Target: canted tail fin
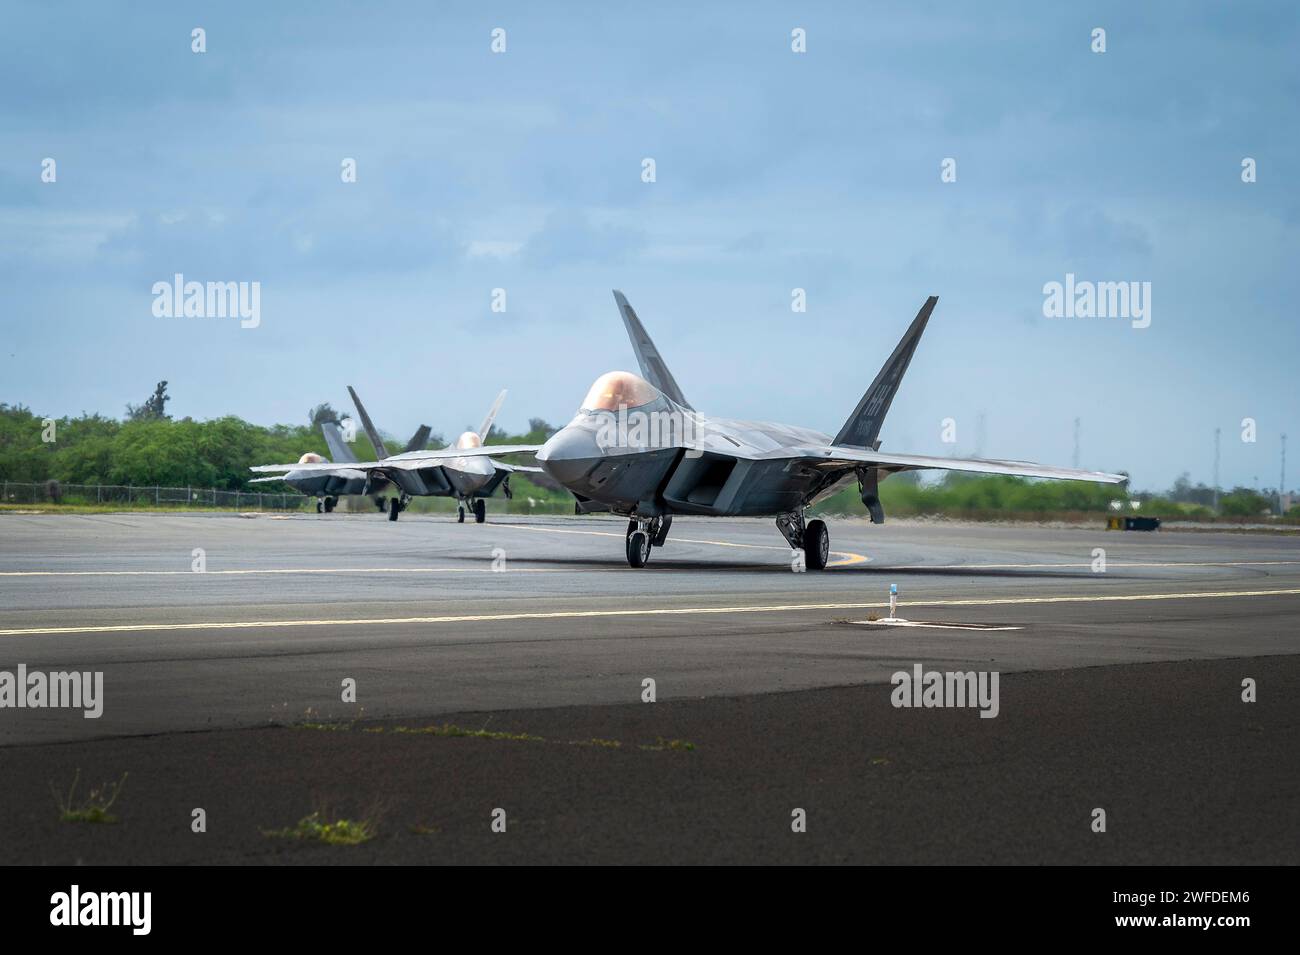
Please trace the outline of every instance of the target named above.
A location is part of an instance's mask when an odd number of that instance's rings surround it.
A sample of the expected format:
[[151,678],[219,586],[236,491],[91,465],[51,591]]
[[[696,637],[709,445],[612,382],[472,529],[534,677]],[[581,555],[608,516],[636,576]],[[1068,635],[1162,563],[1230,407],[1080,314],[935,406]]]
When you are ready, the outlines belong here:
[[668,398],[686,410],[695,410],[684,397],[676,381],[635,312],[621,291],[613,290],[614,295],[638,361],[643,377]]
[[424,450],[427,446],[429,438],[431,434],[431,426],[421,424],[405,447],[404,452],[410,452]]
[[351,448],[345,441],[341,430],[338,424],[333,422],[323,422],[321,426],[333,463],[353,463],[358,460]]
[[354,389],[349,385],[348,390],[355,406],[367,436],[374,449],[376,456],[376,460],[382,460],[389,457],[389,453],[383,441]]
[[478,435],[483,442],[486,442],[489,433],[496,417],[507,395],[507,390],[503,389],[497,397],[478,430]]
[[937,301],[937,296],[930,296],[921,309],[834,440],[833,444],[879,450],[878,438],[883,422]]

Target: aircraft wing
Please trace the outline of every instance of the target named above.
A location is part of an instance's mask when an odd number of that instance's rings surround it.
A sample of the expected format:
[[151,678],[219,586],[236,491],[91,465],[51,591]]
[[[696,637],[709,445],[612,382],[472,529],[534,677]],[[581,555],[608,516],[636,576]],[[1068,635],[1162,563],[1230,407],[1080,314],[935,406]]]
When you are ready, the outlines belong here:
[[[293,471],[308,471],[314,474],[328,474],[345,479],[359,479],[365,477],[364,465],[360,467],[351,464],[345,465],[327,462],[316,464],[298,464],[284,470]],[[283,480],[283,476],[268,477],[249,479],[249,483],[262,483]],[[272,465],[271,470],[280,470]]]
[[512,465],[497,461],[492,461],[492,464],[499,470],[509,473],[521,472],[524,473],[543,473],[544,469],[540,467],[530,466]]
[[869,449],[833,445],[823,448],[783,448],[764,454],[764,458],[799,458],[815,466],[838,467],[862,465],[874,466],[887,471],[934,469],[1054,479],[1087,481],[1112,484],[1123,483],[1129,479],[1127,475],[1043,465],[1030,462],[963,458],[945,458],[927,455],[886,453]]
[[[542,445],[490,445],[474,448],[452,448],[411,452],[400,454],[378,461],[349,463],[346,469],[359,471],[386,470],[419,470],[426,467],[435,466],[446,460],[458,458],[525,453],[536,453]],[[249,469],[254,472],[286,472],[290,471],[317,472],[338,469],[338,464],[323,462],[319,463],[300,463],[254,466]]]

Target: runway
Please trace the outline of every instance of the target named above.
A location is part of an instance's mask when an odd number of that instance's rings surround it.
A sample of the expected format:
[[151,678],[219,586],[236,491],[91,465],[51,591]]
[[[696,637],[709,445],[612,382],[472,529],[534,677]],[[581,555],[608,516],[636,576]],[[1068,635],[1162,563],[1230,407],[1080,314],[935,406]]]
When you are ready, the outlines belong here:
[[[646,834],[620,838],[640,804],[626,789],[645,772],[688,773],[690,793],[671,813],[722,804],[743,815],[755,797],[721,786],[733,755],[746,752],[777,788],[825,777],[839,816],[866,794],[897,825],[976,815],[1007,785],[1034,788],[1025,753],[1076,754],[1079,765],[1148,766],[1134,793],[1184,796],[1174,813],[1233,811],[1218,856],[1289,833],[1275,860],[1296,862],[1297,636],[1300,632],[1300,539],[1283,535],[1218,532],[1136,534],[1077,528],[830,521],[834,565],[824,573],[792,573],[789,550],[770,521],[677,519],[667,545],[640,571],[625,566],[622,522],[611,518],[525,518],[491,514],[484,526],[409,515],[392,524],[379,515],[0,515],[0,669],[103,671],[105,711],[98,720],[64,709],[0,709],[0,761],[20,783],[5,795],[42,843],[0,830],[1,860],[204,861],[203,848],[113,835],[122,845],[97,857],[76,834],[41,821],[50,799],[41,772],[128,768],[156,815],[177,785],[173,767],[194,763],[195,788],[211,793],[234,777],[267,800],[305,807],[326,779],[355,778],[339,795],[345,803],[379,777],[398,787],[416,784],[383,729],[461,723],[509,727],[553,741],[623,733],[609,777],[585,761],[605,759],[591,748],[438,737],[419,741],[457,767],[457,783],[437,773],[443,812],[476,814],[466,780],[493,769],[498,801],[540,797],[533,823],[553,835],[564,829],[562,789],[579,801],[614,792],[589,851],[645,861],[794,860],[751,838],[751,850]],[[1003,677],[999,717],[982,721],[972,711],[902,711],[889,706],[890,676],[918,664],[931,670],[998,671]],[[902,745],[925,759],[912,770],[943,777],[936,804],[882,807],[867,783],[866,738],[884,752]],[[885,845],[858,821],[811,855],[819,861],[870,861]],[[1202,861],[1189,840],[1162,841],[1150,833],[1108,861]],[[1019,822],[1047,828],[1002,861],[1065,861],[1071,844],[1033,813]],[[247,821],[212,861],[260,858],[269,850]],[[883,616],[890,584],[898,584],[901,616],[936,627],[899,629],[851,622]],[[1221,789],[1243,772],[1271,795],[1250,811]],[[536,833],[517,861],[583,857]],[[418,851],[397,835],[358,852],[414,862]],[[906,840],[887,841],[893,861],[937,861]],[[770,757],[797,752],[812,731],[821,768]],[[698,742],[692,752],[640,750],[661,738]],[[1152,726],[1115,725],[1116,714],[1137,708]],[[283,727],[336,721],[353,729],[321,733]],[[1194,738],[1202,745],[1201,779],[1184,763]],[[1260,702],[1240,702],[1244,678],[1260,681]],[[475,862],[473,839],[442,859]],[[344,680],[356,681],[356,703],[341,700]],[[642,703],[646,679],[654,680],[657,704]],[[334,861],[326,848],[307,853],[311,861]],[[948,623],[1008,629],[947,629]],[[1152,727],[1173,734],[1163,746]]]

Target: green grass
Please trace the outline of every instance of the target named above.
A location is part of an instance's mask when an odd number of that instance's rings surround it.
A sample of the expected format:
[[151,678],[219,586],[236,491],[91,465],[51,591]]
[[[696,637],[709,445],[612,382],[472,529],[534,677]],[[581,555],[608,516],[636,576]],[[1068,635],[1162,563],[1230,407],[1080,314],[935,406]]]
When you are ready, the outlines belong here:
[[99,824],[109,824],[117,822],[117,817],[111,814],[110,810],[120,794],[129,773],[124,773],[116,783],[106,783],[91,789],[86,797],[78,802],[76,791],[81,776],[78,768],[66,797],[62,796],[55,788],[53,782],[50,783],[51,792],[59,809],[59,821]]
[[643,744],[639,748],[646,751],[675,751],[682,752],[695,750],[695,745],[691,742],[679,739],[666,740],[662,737],[658,737],[656,744]]
[[416,728],[403,726],[394,727],[391,731],[396,734],[430,735],[442,737],[460,737],[512,741],[545,742],[544,738],[526,733],[512,733],[501,731],[491,731],[484,729],[473,730],[461,727],[454,724],[443,724]]
[[[548,740],[543,737],[525,732],[494,731],[485,728],[473,729],[450,723],[422,726],[399,725],[390,727],[378,726],[362,727],[360,731],[367,734],[390,734],[402,736],[431,736],[443,738],[461,738],[519,742],[539,742],[607,749],[619,749],[624,746],[620,740],[596,737],[576,740]],[[686,740],[658,737],[654,743],[639,745],[639,749],[645,751],[668,751],[687,752],[696,750],[695,744]],[[327,722],[306,721],[290,724],[293,729],[333,732],[347,732],[355,729],[355,721],[343,722]]]
[[374,824],[368,820],[357,821],[344,818],[331,819],[322,811],[317,811],[301,819],[295,826],[277,830],[264,831],[264,835],[271,838],[279,838],[332,845],[358,845],[373,839],[377,833]]
[[291,728],[302,730],[333,731],[350,731],[353,727],[353,722],[300,722],[291,724]]

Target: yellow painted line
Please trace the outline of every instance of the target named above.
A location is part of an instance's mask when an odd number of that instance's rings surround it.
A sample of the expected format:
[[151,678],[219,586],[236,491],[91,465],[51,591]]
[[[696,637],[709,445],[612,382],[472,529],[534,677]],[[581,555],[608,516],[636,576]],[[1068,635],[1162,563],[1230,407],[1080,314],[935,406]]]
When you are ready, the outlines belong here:
[[[1085,561],[1080,563],[1055,562],[1049,563],[984,563],[889,565],[887,569],[900,571],[911,570],[944,569],[948,570],[973,569],[1034,569],[1057,568],[1091,568],[1091,561]],[[1221,567],[1282,566],[1300,565],[1300,560],[1250,561],[1220,561],[1198,562],[1179,561],[1161,562],[1140,562],[1107,560],[1107,567],[1149,568],[1168,567]]]
[[[46,634],[249,629],[338,626],[430,625],[456,623],[481,623],[534,620],[758,613],[876,609],[888,606],[883,602],[853,602],[843,603],[796,604],[608,610],[537,611],[490,614],[471,614],[417,617],[274,620],[223,622],[171,623],[0,629],[0,636],[21,636]],[[977,606],[1125,602],[1300,595],[1300,588],[1248,591],[1231,591],[1120,595],[1021,597],[908,601],[907,607]]]

